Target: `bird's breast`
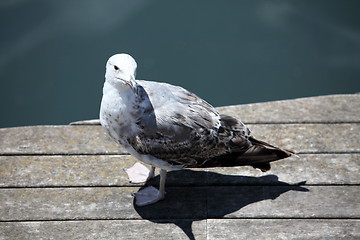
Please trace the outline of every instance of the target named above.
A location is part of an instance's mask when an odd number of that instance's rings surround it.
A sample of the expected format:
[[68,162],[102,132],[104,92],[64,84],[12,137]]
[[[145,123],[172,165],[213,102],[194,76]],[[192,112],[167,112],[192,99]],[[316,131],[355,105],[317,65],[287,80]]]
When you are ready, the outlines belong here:
[[104,91],[100,109],[100,120],[101,124],[108,132],[112,138],[121,143],[130,136],[136,133],[137,129],[136,120],[136,109],[131,108],[134,100],[130,93],[125,92],[121,93],[115,89],[108,86],[104,86]]

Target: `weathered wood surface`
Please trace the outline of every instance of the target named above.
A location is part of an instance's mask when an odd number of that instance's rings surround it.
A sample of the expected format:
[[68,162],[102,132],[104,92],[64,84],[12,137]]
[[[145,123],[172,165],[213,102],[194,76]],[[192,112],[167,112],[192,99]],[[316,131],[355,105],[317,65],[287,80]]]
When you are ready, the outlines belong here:
[[[137,161],[121,149],[108,137],[100,126],[92,125],[60,126],[38,126],[0,129],[0,239],[231,239],[360,239],[360,95],[334,95],[218,108],[220,112],[235,116],[250,124],[254,136],[280,146],[297,150],[300,158],[295,157],[273,163],[271,172],[263,173],[250,167],[193,169],[168,173],[166,199],[154,205],[143,207],[134,207],[131,193],[137,191],[142,185],[130,184],[122,169],[133,165]],[[147,184],[157,186],[159,178],[157,177]]]
[[360,190],[358,186],[307,186],[303,187],[291,186],[217,186],[213,187],[167,187],[167,199],[153,206],[134,208],[131,193],[137,191],[138,187],[114,188],[105,187],[97,188],[88,187],[84,188],[36,188],[2,189],[0,196],[2,200],[1,220],[10,221],[32,220],[97,219],[139,219],[143,218],[168,219],[196,219],[219,218],[338,218],[360,218],[359,202]]
[[[64,155],[75,154],[89,154],[93,155],[106,154],[126,154],[126,152],[115,143],[103,130],[101,126],[37,126],[35,127],[26,127],[20,128],[0,129],[1,138],[5,140],[0,147],[0,152],[7,155],[19,155],[17,154],[39,155],[60,154]],[[255,136],[260,139],[271,142],[286,148],[295,149],[300,153],[311,153],[315,152],[320,153],[355,152],[360,152],[360,146],[354,133],[360,133],[360,125],[352,123],[337,123],[335,124],[255,124],[248,124]],[[13,138],[13,141],[5,141]],[[335,143],[330,145],[329,142]]]
[[358,123],[360,118],[360,94],[350,94],[348,95],[333,95],[303,98],[292,100],[287,100],[272,102],[258,103],[252,104],[221,107],[217,109],[222,113],[231,115],[240,119],[247,123],[334,123],[351,122]]
[[[278,181],[294,184],[304,181],[308,184],[315,185],[329,185],[360,184],[359,172],[360,166],[360,154],[301,154],[299,159],[295,157],[277,162],[272,164],[272,170],[266,174],[249,167],[216,168],[184,170],[179,172],[169,172],[167,179],[167,186],[183,186],[190,185],[194,186],[239,185],[273,185],[278,183]],[[58,187],[65,186],[72,187],[93,186],[137,186],[128,182],[128,178],[122,169],[133,165],[137,160],[128,155],[62,156],[55,156],[0,156],[0,187]],[[149,182],[157,184],[158,178]],[[279,178],[265,177],[271,174]]]

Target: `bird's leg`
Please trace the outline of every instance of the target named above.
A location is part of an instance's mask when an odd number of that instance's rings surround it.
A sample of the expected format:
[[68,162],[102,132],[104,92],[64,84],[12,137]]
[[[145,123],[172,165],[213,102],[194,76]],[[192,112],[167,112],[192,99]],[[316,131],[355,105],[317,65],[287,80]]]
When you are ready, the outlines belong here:
[[163,169],[161,169],[160,172],[160,180],[159,189],[161,197],[161,199],[164,198],[165,194],[165,185],[167,173],[167,171]]
[[128,176],[130,182],[133,183],[143,183],[154,177],[155,169],[155,167],[151,166],[151,170],[150,170],[142,164],[137,162],[131,167],[127,169],[124,169]]
[[133,194],[135,196],[136,200],[136,205],[139,206],[143,206],[155,203],[163,199],[165,195],[165,184],[167,172],[166,170],[161,169],[160,174],[160,183],[159,190],[151,186],[143,189]]
[[152,179],[150,178],[154,178],[155,174],[155,167],[153,166],[151,166],[150,172],[149,172],[147,180]]

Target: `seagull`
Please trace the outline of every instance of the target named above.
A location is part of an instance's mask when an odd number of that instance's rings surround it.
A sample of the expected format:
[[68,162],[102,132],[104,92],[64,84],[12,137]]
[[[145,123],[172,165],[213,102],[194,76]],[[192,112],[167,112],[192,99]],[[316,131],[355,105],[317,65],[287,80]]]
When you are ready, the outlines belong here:
[[165,83],[140,80],[135,80],[137,64],[133,57],[126,53],[111,55],[106,64],[105,80],[100,110],[100,122],[110,136],[133,156],[142,162],[151,166],[151,170],[138,163],[126,170],[130,180],[134,182],[144,182],[154,176],[155,168],[160,168],[160,179],[159,190],[151,186],[134,193],[136,205],[143,206],[155,203],[165,198],[165,185],[166,175],[168,171],[190,168],[225,167],[249,165],[262,171],[270,171],[270,162],[289,157],[296,153],[291,150],[285,150],[256,139],[252,135],[250,129],[242,122],[230,116],[219,114],[214,107],[193,93],[181,87]]

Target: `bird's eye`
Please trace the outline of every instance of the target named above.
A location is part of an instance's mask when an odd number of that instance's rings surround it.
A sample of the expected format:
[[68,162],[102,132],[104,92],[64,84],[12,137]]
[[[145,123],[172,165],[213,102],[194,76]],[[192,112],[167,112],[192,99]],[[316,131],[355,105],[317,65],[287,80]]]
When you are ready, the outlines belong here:
[[114,67],[114,69],[117,70],[119,70],[119,66],[118,68],[115,64]]

